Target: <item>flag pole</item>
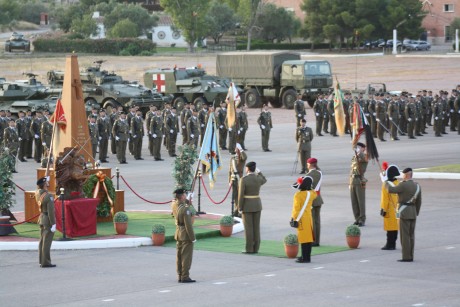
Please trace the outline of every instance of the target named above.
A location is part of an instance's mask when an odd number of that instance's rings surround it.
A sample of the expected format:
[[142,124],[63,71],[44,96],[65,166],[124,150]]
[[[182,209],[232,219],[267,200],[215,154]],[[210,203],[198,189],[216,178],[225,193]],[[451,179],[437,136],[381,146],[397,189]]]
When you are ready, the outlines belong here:
[[[54,140],[56,129],[58,125],[58,119],[56,119],[56,115],[57,109],[58,104],[61,97],[61,96],[60,96],[56,105],[55,110],[52,116],[54,116],[54,120],[52,136],[49,150],[47,164],[45,175],[46,178],[49,174],[50,164],[51,158],[51,154],[54,146]],[[62,95],[62,93],[60,94]]]

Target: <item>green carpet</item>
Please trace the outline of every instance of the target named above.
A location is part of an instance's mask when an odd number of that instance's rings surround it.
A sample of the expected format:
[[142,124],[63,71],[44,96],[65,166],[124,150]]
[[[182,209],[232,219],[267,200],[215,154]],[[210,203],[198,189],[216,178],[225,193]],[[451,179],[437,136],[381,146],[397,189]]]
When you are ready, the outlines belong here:
[[[202,240],[198,239],[194,246],[194,249],[199,250],[203,250],[216,252],[233,253],[239,254],[245,247],[245,240],[241,238],[231,237],[222,237],[213,237]],[[284,243],[280,241],[263,240],[261,243],[258,255],[263,256],[270,256],[282,258],[286,258],[284,247]],[[348,247],[340,246],[321,246],[319,247],[313,247],[312,251],[312,255],[317,255],[345,251],[350,249]],[[164,244],[167,247],[174,247],[176,242],[168,242]]]
[[451,173],[460,173],[460,164],[451,164],[449,165],[439,166],[426,168],[413,170],[416,172],[432,172]]

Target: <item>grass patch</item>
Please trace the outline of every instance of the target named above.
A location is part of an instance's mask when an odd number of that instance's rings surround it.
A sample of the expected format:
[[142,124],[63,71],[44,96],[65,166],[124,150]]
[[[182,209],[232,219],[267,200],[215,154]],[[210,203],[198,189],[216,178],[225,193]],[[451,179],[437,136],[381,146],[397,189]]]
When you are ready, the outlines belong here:
[[460,173],[460,164],[451,164],[449,165],[439,166],[427,168],[419,169],[415,170],[415,172],[432,172],[451,173]]
[[[240,254],[245,247],[245,239],[233,237],[226,237],[228,238],[217,236],[219,237],[213,237],[200,240],[198,239],[194,246],[194,250],[201,250],[217,252]],[[281,258],[287,258],[284,249],[284,243],[280,241],[263,240],[261,243],[258,255],[261,256],[269,256]],[[312,255],[317,255],[338,252],[349,250],[349,247],[335,246],[321,246],[312,248]],[[169,242],[165,243],[165,247],[175,247],[175,242]],[[300,245],[299,247],[299,255],[300,253]]]

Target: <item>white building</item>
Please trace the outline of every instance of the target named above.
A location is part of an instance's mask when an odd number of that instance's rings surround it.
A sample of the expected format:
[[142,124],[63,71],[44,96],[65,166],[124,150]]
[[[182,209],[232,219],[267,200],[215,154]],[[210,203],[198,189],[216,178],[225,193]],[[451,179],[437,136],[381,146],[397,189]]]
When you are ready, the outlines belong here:
[[158,45],[156,46],[163,47],[169,47],[173,45],[173,43],[175,47],[188,47],[188,45],[184,38],[179,31],[173,31],[171,27],[173,24],[172,18],[167,15],[163,14],[159,14],[159,20],[156,27],[152,28],[152,41]]

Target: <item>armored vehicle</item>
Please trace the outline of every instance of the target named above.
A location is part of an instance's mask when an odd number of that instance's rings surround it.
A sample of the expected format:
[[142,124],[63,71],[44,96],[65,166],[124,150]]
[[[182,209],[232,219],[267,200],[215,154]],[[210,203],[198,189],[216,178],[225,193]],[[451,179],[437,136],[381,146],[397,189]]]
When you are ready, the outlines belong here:
[[217,75],[221,77],[227,77],[244,88],[244,100],[247,106],[256,108],[261,106],[263,102],[270,102],[273,107],[280,107],[284,105],[286,109],[292,109],[298,94],[302,95],[303,99],[308,101],[309,105],[312,106],[318,94],[322,93],[326,94],[330,92],[333,83],[331,69],[329,62],[324,60],[301,60],[300,54],[288,52],[266,51],[261,51],[257,52],[234,52],[222,53],[217,55],[216,64]]
[[173,104],[180,111],[186,102],[193,103],[198,109],[204,104],[218,106],[220,102],[225,100],[230,84],[229,79],[207,75],[204,69],[197,67],[190,68],[156,69],[146,71],[144,75],[144,83],[146,87],[151,88],[164,95],[171,95]]
[[[122,77],[113,72],[111,73],[105,70],[101,70],[103,60],[94,61],[95,66],[91,66],[85,69],[80,72],[81,81],[83,85],[83,91],[85,104],[87,109],[93,106],[104,107],[109,115],[120,106],[127,108],[133,105],[139,106],[144,113],[149,110],[149,106],[153,104],[159,108],[162,108],[164,103],[170,101],[170,97],[165,97],[138,84],[125,81]],[[54,70],[47,73],[48,81],[51,85],[62,86],[64,79],[64,71],[56,71]]]
[[5,51],[7,52],[11,52],[14,50],[21,50],[25,52],[30,52],[30,41],[24,38],[24,35],[16,32],[13,32],[13,33],[10,38],[10,39],[5,42]]

